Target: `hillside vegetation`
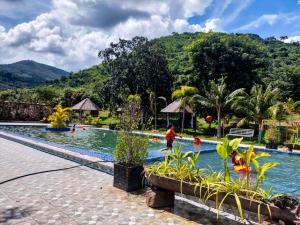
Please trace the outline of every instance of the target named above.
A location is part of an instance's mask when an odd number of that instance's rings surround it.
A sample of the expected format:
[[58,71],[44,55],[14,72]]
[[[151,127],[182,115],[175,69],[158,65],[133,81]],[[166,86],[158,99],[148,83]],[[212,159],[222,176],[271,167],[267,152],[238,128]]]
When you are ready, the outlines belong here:
[[[192,33],[174,34],[149,41],[145,40],[138,40],[127,43],[118,43],[126,46],[128,52],[123,52],[118,49],[120,56],[117,61],[105,51],[100,57],[104,60],[103,64],[96,65],[90,68],[74,73],[67,77],[53,81],[47,85],[30,89],[5,90],[0,93],[0,99],[7,100],[55,103],[61,102],[65,105],[71,105],[88,96],[102,107],[115,109],[128,94],[140,94],[147,105],[151,101],[148,94],[153,93],[157,96],[164,95],[170,101],[172,92],[180,86],[185,85],[197,87],[201,93],[207,85],[208,80],[217,80],[224,77],[229,89],[244,88],[249,91],[254,83],[265,85],[272,83],[281,90],[281,99],[285,100],[290,97],[296,100],[300,100],[300,43],[285,43],[272,37],[264,39],[255,34],[230,34],[209,32],[211,33]],[[160,69],[154,71],[153,67]],[[119,68],[118,71],[111,68]],[[110,50],[115,47],[110,46]]]

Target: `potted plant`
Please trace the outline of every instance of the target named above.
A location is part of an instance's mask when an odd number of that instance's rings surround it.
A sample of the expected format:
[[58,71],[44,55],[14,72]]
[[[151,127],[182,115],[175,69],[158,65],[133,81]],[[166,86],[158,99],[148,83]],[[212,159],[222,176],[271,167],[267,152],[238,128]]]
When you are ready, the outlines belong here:
[[57,132],[68,131],[70,131],[70,129],[71,128],[67,127],[67,122],[69,118],[70,114],[71,108],[64,108],[60,105],[56,105],[54,108],[54,112],[48,117],[48,119],[51,123],[50,122],[50,127],[47,127],[46,130]]
[[[266,163],[259,162],[262,157],[269,157],[270,154],[263,152],[255,152],[252,145],[246,150],[239,148],[240,139],[234,139],[230,141],[225,137],[223,144],[218,144],[217,152],[224,162],[224,171],[213,171],[198,167],[197,163],[200,153],[186,152],[182,152],[178,146],[174,146],[173,153],[167,152],[167,155],[163,161],[152,164],[145,167],[145,177],[154,190],[158,189],[169,193],[168,195],[157,192],[156,195],[148,195],[147,204],[151,207],[159,207],[167,202],[170,204],[165,198],[171,198],[171,193],[180,193],[191,196],[199,197],[205,204],[209,200],[213,201],[217,210],[222,208],[223,203],[238,209],[238,213],[244,223],[244,210],[250,212],[257,213],[258,222],[261,223],[261,214],[265,217],[272,217],[272,219],[279,219],[285,222],[293,224],[300,221],[298,210],[300,206],[298,202],[282,207],[277,206],[276,202],[280,201],[279,197],[283,195],[272,194],[272,188],[266,190],[263,185],[266,178],[266,172],[280,163],[267,161]],[[238,177],[231,176],[227,164],[228,158],[234,150],[245,160],[245,165],[252,169],[257,175],[250,183],[250,176],[237,178]],[[226,212],[227,207],[222,209]]]
[[279,144],[281,143],[281,134],[279,129],[273,128],[271,128],[266,131],[264,139],[265,139],[266,144],[266,148],[273,149],[277,149]]
[[140,97],[135,99],[129,99],[124,108],[121,121],[123,130],[119,133],[116,147],[113,153],[115,158],[114,171],[114,179],[113,186],[129,192],[139,189],[143,187],[143,163],[147,156],[147,152],[148,140],[146,137],[133,134],[132,130],[136,129],[140,121]]

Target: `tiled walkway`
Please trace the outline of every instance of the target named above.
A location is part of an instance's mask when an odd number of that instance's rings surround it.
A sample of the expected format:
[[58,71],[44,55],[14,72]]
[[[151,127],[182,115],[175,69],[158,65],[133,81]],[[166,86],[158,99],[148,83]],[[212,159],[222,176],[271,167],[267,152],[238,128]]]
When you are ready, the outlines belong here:
[[60,224],[64,225],[81,224],[101,224],[105,225],[116,224],[164,224],[168,225],[175,224],[238,224],[224,217],[217,222],[215,215],[204,210],[191,205],[183,201],[177,200],[174,209],[156,210],[149,208],[145,205],[145,197],[142,193],[141,195],[127,193],[112,187],[112,176],[106,174],[101,172],[84,167],[78,167],[64,170],[34,174],[13,180],[9,180],[20,176],[43,171],[52,170],[77,166],[78,164],[53,156],[7,140],[0,138],[0,224],[18,224],[22,225],[37,224]]

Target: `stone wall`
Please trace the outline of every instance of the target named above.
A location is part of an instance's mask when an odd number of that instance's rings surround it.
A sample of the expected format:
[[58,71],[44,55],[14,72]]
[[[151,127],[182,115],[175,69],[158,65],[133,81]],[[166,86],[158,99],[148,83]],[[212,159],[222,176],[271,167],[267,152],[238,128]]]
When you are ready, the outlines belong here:
[[16,102],[0,101],[0,121],[40,121],[49,116],[52,112],[52,106],[48,105],[40,104],[26,103],[20,102]]

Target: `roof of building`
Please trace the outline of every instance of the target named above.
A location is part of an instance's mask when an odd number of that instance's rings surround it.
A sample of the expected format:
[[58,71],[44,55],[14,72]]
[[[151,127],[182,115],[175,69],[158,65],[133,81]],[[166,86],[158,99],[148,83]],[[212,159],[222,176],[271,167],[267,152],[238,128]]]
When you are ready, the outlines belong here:
[[[182,113],[183,111],[183,107],[181,105],[181,99],[177,99],[179,100],[176,100],[171,103],[167,106],[161,110],[161,112],[166,113]],[[185,110],[188,114],[189,113],[193,114],[194,113],[190,106],[188,105],[185,106]]]
[[83,100],[72,107],[73,110],[92,111],[99,111],[100,109],[97,105],[88,98],[87,98]]

